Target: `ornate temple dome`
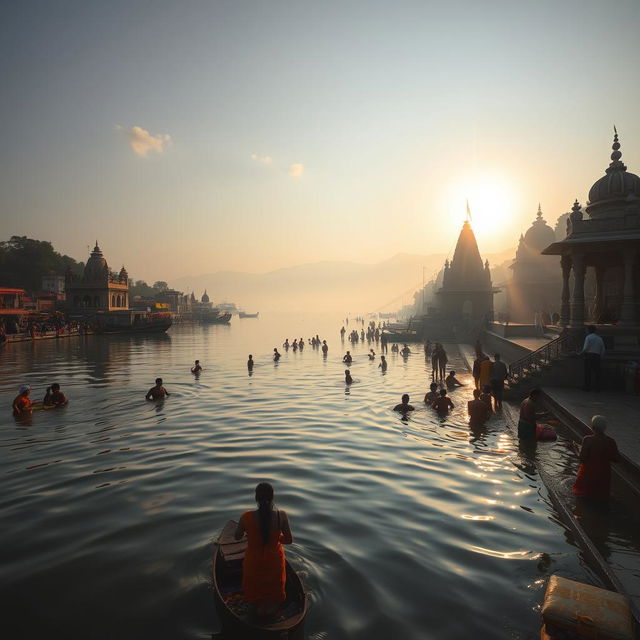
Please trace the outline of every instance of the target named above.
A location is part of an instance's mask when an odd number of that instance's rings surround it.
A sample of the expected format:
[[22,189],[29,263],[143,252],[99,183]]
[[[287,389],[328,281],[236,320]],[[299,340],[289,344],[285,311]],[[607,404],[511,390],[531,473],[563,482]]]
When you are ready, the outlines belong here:
[[206,288],[201,298],[201,302],[204,304],[209,303],[210,301],[210,299],[207,293]]
[[604,176],[594,183],[588,194],[589,203],[585,209],[591,218],[614,217],[623,215],[627,209],[629,203],[640,197],[640,177],[627,171],[627,167],[621,160],[620,145],[617,132],[614,127],[615,133],[611,156],[612,161],[607,169]]
[[85,266],[82,281],[85,283],[97,283],[104,282],[108,280],[109,271],[107,263],[96,241],[95,246]]
[[539,203],[536,219],[524,235],[523,242],[531,249],[537,252],[541,251],[551,244],[556,241],[555,232],[546,222],[542,216],[541,208]]

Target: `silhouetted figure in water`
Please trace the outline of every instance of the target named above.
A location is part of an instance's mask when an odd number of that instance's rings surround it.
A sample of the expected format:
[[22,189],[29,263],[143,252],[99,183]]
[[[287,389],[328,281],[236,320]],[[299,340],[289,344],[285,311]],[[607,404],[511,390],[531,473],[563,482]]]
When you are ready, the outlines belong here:
[[455,371],[451,370],[445,380],[445,383],[448,390],[452,390],[458,387],[466,386],[458,380],[455,376]]
[[45,395],[42,403],[45,407],[49,406],[62,407],[68,405],[68,400],[64,393],[60,390],[60,386],[58,383],[54,383],[49,387],[47,387]]
[[374,353],[373,349],[370,349],[368,356],[369,360],[372,361],[375,359],[375,351]]
[[343,325],[340,331],[341,339],[341,341],[344,341],[344,337],[346,332],[346,330],[344,326]]
[[451,400],[447,395],[446,389],[442,389],[440,392],[440,396],[433,402],[432,407],[437,411],[439,415],[443,416],[447,414],[454,406]]
[[298,347],[297,339],[294,339],[293,343],[292,344],[292,348],[294,352],[297,351]]
[[432,406],[434,401],[439,397],[438,388],[438,384],[433,381],[430,385],[430,391],[425,394],[424,403],[429,406]]
[[273,358],[274,362],[278,362],[281,357],[281,355],[278,351],[277,348],[274,348],[274,353]]
[[481,391],[480,389],[480,394],[479,398],[487,405],[491,413],[493,413],[492,402],[491,388],[489,385],[485,385],[485,386]]
[[247,363],[247,367],[249,371],[252,371],[254,366],[254,363],[253,358],[251,354],[249,354]]
[[361,329],[360,336],[360,340],[364,342],[365,338],[365,333],[363,329]]
[[379,368],[383,371],[381,372],[386,372],[387,370],[387,364],[386,357],[383,355],[381,355],[381,361],[379,365]]
[[380,340],[381,348],[383,353],[387,353],[388,351],[388,339],[387,335],[383,330],[380,336]]
[[409,356],[412,353],[407,344],[405,344],[404,343],[403,348],[400,352],[400,355],[405,358]]
[[343,362],[350,365],[352,363],[353,359],[349,351],[348,350],[343,358]]
[[199,374],[202,370],[199,360],[195,360],[194,366],[191,368],[191,372],[194,374]]
[[147,393],[145,397],[146,400],[157,400],[162,399],[170,395],[170,394],[163,385],[163,381],[162,378],[157,378],[155,381],[155,386],[150,389]]
[[400,412],[404,415],[409,412],[414,410],[413,406],[409,404],[410,396],[405,393],[401,397],[402,402],[394,407],[394,411]]
[[288,339],[289,338],[286,338],[284,343],[283,344],[283,348],[286,350],[288,350],[290,346]]
[[353,379],[350,373],[350,370],[346,369],[348,370],[345,370],[345,382],[348,386],[349,385],[353,383]]
[[489,418],[492,413],[486,402],[480,399],[480,390],[474,388],[473,393],[474,399],[468,402],[469,427],[479,427]]
[[326,356],[328,352],[328,346],[326,340],[323,340],[322,343],[322,354]]
[[394,353],[398,353],[399,349],[398,345],[395,342],[393,345],[392,343],[391,352]]
[[300,340],[298,342],[298,346],[301,351],[303,350],[304,346],[304,342],[302,338],[300,338]]

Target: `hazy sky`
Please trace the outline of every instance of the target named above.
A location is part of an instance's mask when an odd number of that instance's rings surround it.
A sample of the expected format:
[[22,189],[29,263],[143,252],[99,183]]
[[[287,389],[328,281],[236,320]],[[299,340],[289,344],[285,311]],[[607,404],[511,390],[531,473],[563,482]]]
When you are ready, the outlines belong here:
[[534,218],[538,200],[551,223],[578,197],[581,201],[608,164],[614,122],[620,133],[624,160],[631,171],[640,172],[640,1],[577,0],[482,2],[478,0],[437,1],[282,2],[278,1],[178,2],[24,1],[3,4],[0,16],[0,208],[4,240],[15,233],[52,241],[57,249],[83,260],[97,236],[112,268],[125,264],[132,275],[154,281],[230,268],[258,272],[298,263],[337,258],[373,263],[399,252],[424,253],[452,251],[469,198],[482,253],[511,247]]

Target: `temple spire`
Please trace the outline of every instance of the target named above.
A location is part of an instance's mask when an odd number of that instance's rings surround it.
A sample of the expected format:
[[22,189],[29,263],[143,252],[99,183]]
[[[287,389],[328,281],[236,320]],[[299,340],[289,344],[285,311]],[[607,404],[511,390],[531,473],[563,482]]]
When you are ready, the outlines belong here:
[[612,152],[610,156],[612,161],[606,171],[608,173],[615,171],[626,171],[627,168],[621,160],[622,152],[621,154],[619,140],[616,126],[614,124],[614,140],[612,146]]
[[466,222],[469,223],[470,223],[472,219],[469,202],[468,198],[467,197],[466,204]]
[[541,205],[539,201],[537,213],[536,217],[537,221],[541,221],[542,220],[542,216]]

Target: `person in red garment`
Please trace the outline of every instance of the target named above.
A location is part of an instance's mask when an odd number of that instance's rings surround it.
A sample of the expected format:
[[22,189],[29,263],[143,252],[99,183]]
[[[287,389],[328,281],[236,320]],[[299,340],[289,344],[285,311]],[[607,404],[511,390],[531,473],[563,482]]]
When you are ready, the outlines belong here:
[[579,497],[605,501],[610,498],[611,468],[611,462],[619,461],[620,457],[615,440],[604,433],[607,426],[606,417],[599,415],[594,415],[591,420],[591,426],[595,434],[583,437],[579,458],[580,464],[572,490],[574,495]]
[[291,544],[293,539],[287,513],[274,507],[274,489],[270,483],[262,482],[256,486],[255,497],[258,509],[254,511],[247,511],[241,515],[235,535],[236,541],[247,533],[247,545],[243,566],[243,593],[246,600],[252,607],[254,614],[258,616],[273,616],[286,597],[285,588],[286,579],[285,558],[283,544]]

